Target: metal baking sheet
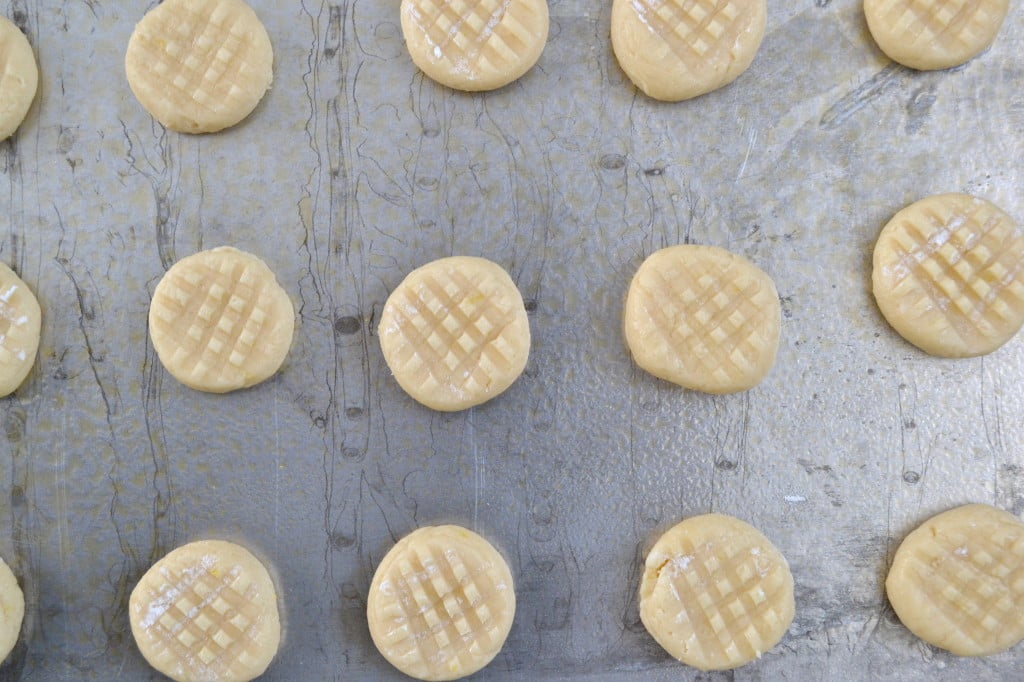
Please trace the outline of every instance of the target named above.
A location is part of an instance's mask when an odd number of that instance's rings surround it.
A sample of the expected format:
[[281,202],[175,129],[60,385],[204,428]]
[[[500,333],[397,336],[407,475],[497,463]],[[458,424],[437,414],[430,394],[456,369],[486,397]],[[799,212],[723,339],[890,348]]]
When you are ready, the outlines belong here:
[[[374,566],[397,538],[420,525],[452,521],[480,531],[506,553],[517,579],[518,613],[506,647],[479,679],[1018,679],[1024,666],[1024,646],[986,659],[960,659],[922,644],[901,627],[883,597],[882,578],[900,538],[931,514],[972,500],[1024,512],[1024,338],[982,359],[948,361],[927,357],[900,339],[881,319],[869,291],[871,249],[882,224],[900,207],[929,193],[976,192],[1024,219],[1023,8],[1015,3],[993,48],[961,69],[923,74],[892,65],[871,43],[858,0],[771,1],[766,39],[752,67],[731,86],[691,102],[663,105],[636,94],[610,53],[608,1],[552,0],[550,41],[536,68],[503,91],[468,96],[435,85],[416,71],[403,48],[395,0],[252,2],[275,44],[275,86],[246,123],[221,134],[193,137],[166,132],[137,105],[123,78],[123,52],[134,24],[151,4],[87,0],[5,0],[0,10],[26,29],[41,64],[41,94],[16,138],[0,145],[0,255],[37,291],[45,316],[39,361],[22,390],[0,402],[0,555],[11,562],[29,597],[25,630],[2,675],[23,680],[154,679],[130,639],[126,596],[147,566],[178,544],[212,535],[241,541],[272,563],[284,601],[288,631],[268,680],[375,679],[397,677],[369,641],[363,609]],[[783,642],[758,662],[729,674],[701,675],[670,660],[639,624],[636,597],[642,554],[659,532],[682,517],[712,510],[732,514],[758,525],[788,556],[797,584],[797,617]],[[619,331],[624,291],[645,254],[682,241],[722,246],[747,256],[774,277],[784,308],[782,347],[770,377],[749,393],[719,397],[683,392],[632,366]],[[529,305],[534,344],[525,376],[496,401],[459,414],[434,414],[403,395],[383,364],[374,329],[383,301],[405,274],[425,261],[450,254],[485,255],[509,269]],[[172,261],[224,243],[264,256],[296,302],[299,329],[282,373],[254,389],[225,396],[197,394],[167,377],[147,340],[146,317],[152,288]]]

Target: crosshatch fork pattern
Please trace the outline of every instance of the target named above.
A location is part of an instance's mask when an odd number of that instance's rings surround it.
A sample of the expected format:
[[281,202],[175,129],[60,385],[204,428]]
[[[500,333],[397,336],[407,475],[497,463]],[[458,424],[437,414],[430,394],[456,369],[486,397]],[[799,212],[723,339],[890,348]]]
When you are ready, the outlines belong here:
[[730,49],[748,22],[744,18],[746,13],[738,0],[694,0],[688,3],[677,0],[632,0],[634,9],[643,22],[666,43],[676,57],[691,69],[703,68],[710,53],[719,49]]
[[1005,534],[1001,541],[977,532],[972,534],[936,534],[927,547],[921,547],[910,556],[920,582],[914,588],[927,595],[949,628],[970,642],[984,645],[1000,635],[1007,626],[1018,621],[1024,601],[1024,534]]
[[425,546],[419,551],[408,551],[391,567],[390,580],[395,589],[394,598],[408,626],[388,646],[396,656],[403,656],[415,650],[429,667],[446,666],[453,660],[458,660],[462,670],[474,670],[480,652],[489,652],[502,643],[501,623],[506,616],[498,587],[488,571],[488,566],[474,556],[435,546]]
[[430,380],[456,390],[462,390],[472,383],[485,388],[493,383],[494,375],[511,371],[512,363],[505,350],[510,344],[503,334],[515,317],[515,308],[491,294],[498,288],[487,276],[472,279],[455,269],[445,279],[438,275],[425,277],[415,286],[406,287],[402,294],[403,301],[391,307],[405,342],[400,362],[404,372],[411,372],[420,386]]
[[177,572],[166,567],[160,571],[165,584],[153,601],[167,600],[169,604],[165,612],[155,620],[146,632],[163,648],[162,657],[185,663],[193,675],[242,676],[250,673],[248,661],[261,658],[259,637],[261,612],[254,600],[257,596],[255,584],[249,583],[239,584],[242,570],[236,566],[217,575],[203,567],[193,567]]
[[782,608],[786,593],[786,583],[780,567],[758,548],[745,544],[734,547],[728,543],[694,543],[687,539],[681,541],[677,556],[693,557],[684,568],[676,570],[670,562],[662,570],[662,579],[673,582],[672,591],[678,595],[677,607],[691,626],[704,657],[711,660],[729,660],[735,657],[734,647],[746,658],[754,658],[777,639],[773,631],[783,619]]
[[3,278],[4,273],[0,272],[0,367],[19,365],[27,360],[27,350],[37,346],[38,326],[30,317],[26,300],[30,294],[21,290],[23,285],[18,285]]
[[949,49],[959,43],[968,46],[989,40],[991,31],[989,27],[995,18],[991,11],[995,5],[988,0],[882,0],[883,4],[880,13],[885,16],[887,25],[894,27],[905,26],[911,40],[938,44]]
[[970,210],[943,216],[929,210],[901,222],[892,237],[897,264],[890,267],[897,273],[892,286],[897,286],[907,277],[912,277],[917,288],[930,299],[932,310],[941,311],[946,325],[962,338],[989,335],[992,327],[1015,326],[1024,307],[1024,285],[1019,281],[1024,249],[1024,237],[1014,234],[1014,228],[991,214],[982,203]]
[[413,16],[419,28],[442,55],[454,64],[473,70],[483,67],[485,62],[491,70],[515,63],[528,49],[526,39],[535,32],[532,27],[538,22],[527,3],[510,0],[417,0],[413,4]]
[[242,263],[227,261],[228,269],[222,270],[197,262],[183,271],[170,270],[170,284],[153,304],[157,309],[155,318],[160,321],[161,332],[169,337],[177,347],[174,360],[183,363],[182,370],[192,376],[224,377],[235,374],[255,352],[268,312],[264,292],[266,283],[265,278],[256,275]]
[[643,307],[650,316],[665,348],[686,364],[694,363],[707,375],[723,373],[731,379],[743,376],[746,368],[739,363],[740,358],[747,364],[754,364],[771,342],[760,335],[766,313],[760,300],[763,296],[761,284],[752,279],[724,282],[716,267],[706,264],[698,268],[674,268],[666,274],[652,268],[651,278],[642,289],[645,299]]
[[161,107],[180,108],[186,101],[213,113],[228,108],[247,106],[254,97],[262,96],[262,84],[257,92],[250,92],[253,86],[248,81],[261,71],[252,62],[254,55],[254,43],[246,35],[248,21],[241,11],[245,8],[233,3],[220,2],[212,5],[204,5],[202,12],[189,11],[177,5],[175,11],[161,12],[150,19],[161,21],[149,27],[149,33],[158,39],[151,41],[139,41],[136,46],[146,58],[141,62],[147,64],[145,81],[134,81],[136,87],[144,88],[155,102],[162,102]]

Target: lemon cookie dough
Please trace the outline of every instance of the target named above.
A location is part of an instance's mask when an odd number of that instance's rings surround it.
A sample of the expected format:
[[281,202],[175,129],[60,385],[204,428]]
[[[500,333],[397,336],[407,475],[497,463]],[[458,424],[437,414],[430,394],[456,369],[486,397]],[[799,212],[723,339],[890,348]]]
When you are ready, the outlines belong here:
[[1024,324],[1024,237],[1013,220],[1001,210],[987,201],[967,195],[954,193],[932,196],[912,204],[897,213],[882,230],[874,250],[873,291],[881,312],[893,328],[907,340],[930,354],[945,357],[969,357],[989,353],[1007,342]]
[[13,573],[6,563],[0,557],[0,662],[3,662],[13,649],[19,637],[24,615],[24,596]]
[[8,395],[16,390],[23,382],[35,362],[40,339],[41,311],[38,301],[28,286],[5,264],[0,263],[0,397]]
[[390,295],[382,313],[378,331],[383,355],[397,382],[414,399],[430,408],[443,411],[457,411],[483,403],[507,389],[523,371],[529,354],[530,330],[522,297],[509,275],[497,264],[482,258],[461,256],[440,259],[414,270]]
[[633,278],[626,300],[624,315],[625,339],[636,363],[646,371],[662,379],[691,389],[712,393],[729,393],[752,388],[765,377],[774,362],[780,336],[781,308],[775,287],[769,276],[744,258],[717,247],[681,245],[659,250],[646,259]]
[[702,95],[731,83],[750,66],[763,39],[766,21],[766,0],[613,0],[611,19],[611,35],[613,50],[622,69],[638,88],[652,98],[667,101],[679,101]]
[[992,44],[1008,11],[1008,0],[864,0],[864,11],[870,32],[882,51],[893,60],[911,68],[922,70],[944,69],[959,65],[971,59]]
[[956,508],[933,517],[907,536],[895,554],[886,582],[886,593],[898,617],[910,631],[926,642],[961,656],[982,656],[1004,651],[1024,638],[1024,524],[1015,516],[987,505],[975,504]]
[[23,121],[34,99],[38,85],[38,70],[33,51],[26,37],[18,27],[6,18],[0,16],[0,142],[11,136]]
[[165,0],[145,15],[137,25],[129,41],[125,59],[127,78],[132,91],[145,109],[164,126],[178,132],[191,133],[215,132],[239,123],[251,113],[270,86],[272,79],[273,50],[265,28],[251,8],[240,0]]
[[507,564],[495,548],[480,536],[458,525],[420,528],[400,540],[385,556],[376,570],[369,592],[367,611],[370,633],[377,648],[386,659],[403,673],[422,680],[451,680],[470,675],[487,665],[501,650],[513,622],[516,603],[511,573]]
[[140,652],[156,670],[177,681],[242,682],[260,676],[266,669],[278,650],[281,632],[276,590],[267,568],[245,548],[226,541],[209,540],[191,543],[175,549],[151,567],[132,592],[129,603],[131,629]]
[[150,337],[162,364],[176,380],[196,390],[221,393],[251,386],[271,377],[281,366],[291,345],[295,315],[292,302],[267,265],[257,257],[230,247],[222,247],[185,257],[170,268],[155,289],[149,315]]
[[647,630],[668,653],[685,664],[704,670],[723,670],[741,666],[758,658],[782,639],[794,616],[794,586],[788,563],[774,545],[755,528],[735,518],[719,514],[707,514],[686,519],[670,529],[657,541],[647,556],[640,589],[640,616]]
[[466,91],[481,91],[499,88],[519,78],[537,62],[546,43],[549,26],[548,6],[545,0],[402,0],[400,12],[402,30],[411,59],[428,77],[448,87]]

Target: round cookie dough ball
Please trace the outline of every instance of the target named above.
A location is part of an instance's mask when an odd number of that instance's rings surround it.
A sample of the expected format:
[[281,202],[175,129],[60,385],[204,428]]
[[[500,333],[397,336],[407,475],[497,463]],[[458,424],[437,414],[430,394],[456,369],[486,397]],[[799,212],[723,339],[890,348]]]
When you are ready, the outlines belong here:
[[722,670],[735,668],[751,662],[776,645],[786,633],[795,613],[793,580],[787,561],[771,542],[755,528],[735,518],[719,514],[707,514],[686,519],[670,529],[657,541],[647,556],[640,589],[640,616],[647,630],[670,655],[684,663],[702,670]]
[[33,51],[26,37],[17,26],[4,17],[0,17],[0,142],[11,136],[24,120],[35,97],[38,85],[38,70]]
[[920,70],[944,69],[963,64],[990,46],[994,40],[1008,11],[1008,0],[864,0],[864,11],[869,29],[880,49],[893,60],[909,67]]
[[220,247],[184,258],[170,268],[155,289],[149,315],[150,336],[161,363],[174,378],[193,389],[207,392],[222,393],[255,385],[272,376],[282,365],[292,342],[295,314],[291,300],[265,262],[255,256],[230,247]]
[[6,563],[0,557],[0,662],[4,661],[13,649],[19,637],[24,616],[25,603],[23,594],[13,573]]
[[239,123],[253,111],[270,86],[272,79],[273,50],[266,30],[252,9],[241,0],[165,0],[145,15],[137,25],[129,41],[125,59],[126,74],[131,89],[140,103],[152,116],[169,129],[185,133],[215,132]]
[[983,656],[1006,650],[1024,639],[1024,524],[1015,516],[987,505],[975,504],[952,509],[933,517],[907,536],[896,552],[885,585],[888,598],[903,624],[914,634],[928,643],[961,656]]
[[874,248],[872,278],[874,296],[883,315],[893,328],[908,341],[930,354],[945,357],[972,357],[992,352],[1012,338],[1024,323],[1024,237],[1011,217],[987,201],[964,194],[953,193],[932,196],[914,203],[898,212],[883,229]]
[[281,632],[277,593],[266,567],[244,547],[225,541],[207,540],[190,543],[175,549],[151,567],[141,579],[130,596],[129,613],[132,632],[140,652],[157,671],[179,682],[246,682],[263,674],[276,654],[280,643]]
[[458,525],[419,528],[400,540],[383,558],[374,575],[368,598],[367,613],[370,632],[375,645],[388,662],[407,675],[422,680],[453,680],[470,675],[486,666],[501,650],[512,625],[516,603],[512,577],[507,563],[493,546],[480,536]]
[[611,35],[613,50],[622,69],[638,88],[650,97],[665,101],[678,101],[693,98],[720,88],[732,82],[750,66],[763,39],[766,21],[766,0],[711,0],[707,2],[691,2],[684,0],[612,0]]
[[521,294],[510,277],[499,265],[482,258],[460,256],[440,259],[413,270],[389,296],[382,313],[378,333],[384,357],[396,380],[410,396],[425,406],[442,411],[457,411],[483,403],[505,391],[521,374],[527,362],[530,346],[530,328]]
[[464,91],[480,91],[497,89],[521,77],[537,62],[547,41],[549,22],[547,0],[402,0],[400,12],[402,30],[411,59],[427,76],[445,86]]
[[659,250],[646,259],[635,275],[629,288],[624,311],[625,339],[636,363],[646,371],[660,378],[694,390],[720,394],[746,390],[758,384],[767,374],[774,362],[780,336],[781,308],[775,287],[769,276],[744,258],[717,247],[681,245]]
[[36,359],[40,339],[41,319],[41,311],[39,303],[30,288],[5,264],[0,263],[0,397],[13,393],[23,382],[30,371]]

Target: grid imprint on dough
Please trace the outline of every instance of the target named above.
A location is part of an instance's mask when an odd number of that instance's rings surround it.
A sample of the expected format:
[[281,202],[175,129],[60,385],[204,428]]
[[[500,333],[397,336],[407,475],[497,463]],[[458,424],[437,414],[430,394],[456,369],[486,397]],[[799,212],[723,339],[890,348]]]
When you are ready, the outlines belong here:
[[742,31],[744,22],[736,20],[743,17],[743,12],[734,0],[632,0],[633,8],[644,23],[663,40],[677,58],[693,70],[703,67],[709,54],[719,46],[731,46]]
[[[940,612],[948,625],[966,639],[978,643],[999,635],[1005,626],[1020,617],[1020,610],[1024,603],[1024,589],[1013,587],[1024,580],[1024,539],[1011,536],[1009,546],[1003,546],[982,534],[977,533],[961,541],[954,542],[948,537],[938,534],[932,540],[934,552],[919,551],[911,555],[921,582],[918,588]],[[1004,589],[993,588],[991,596],[984,594],[980,586],[999,581]],[[992,558],[988,565],[975,560],[982,554]],[[962,547],[968,551],[965,555],[957,555],[957,550]],[[954,591],[954,597],[946,597],[946,590]]]
[[[235,6],[218,3],[199,13],[186,10],[158,14],[161,24],[151,27],[151,33],[160,38],[167,38],[167,44],[160,50],[147,41],[138,43],[148,65],[145,82],[140,84],[162,103],[158,106],[179,108],[183,102],[189,102],[215,113],[228,102],[216,106],[217,98],[213,93],[222,82],[229,85],[227,89],[221,88],[221,100],[238,99],[242,91],[237,90],[238,77],[247,64],[250,48],[241,31],[236,32],[242,14],[229,10]],[[193,46],[207,41],[210,47],[194,49]],[[219,23],[212,18],[218,15],[222,17]],[[185,63],[190,59],[196,60],[193,64]],[[228,53],[222,57],[222,50]]]
[[915,41],[919,40],[933,42],[946,49],[952,48],[956,43],[972,44],[980,40],[987,40],[988,36],[984,28],[988,20],[990,0],[888,0],[888,7],[884,12],[888,26],[896,27],[903,24],[909,19],[906,30]]
[[[1024,300],[1008,286],[1016,280],[1022,265],[1019,243],[1017,248],[1018,256],[1003,275],[993,272],[993,267],[1002,264],[1002,258],[1012,251],[1013,242],[1021,242],[1021,237],[1010,234],[1002,220],[995,216],[983,221],[979,214],[985,207],[977,206],[967,213],[956,211],[952,216],[944,217],[930,209],[899,224],[900,231],[893,235],[893,248],[898,257],[898,268],[912,276],[917,287],[929,297],[933,309],[942,312],[947,326],[955,331],[962,340],[968,334],[985,336],[981,328],[987,315],[995,315],[1010,323],[999,312],[1001,302],[1011,311],[1020,312],[1024,307]],[[925,233],[921,225],[943,225],[939,233]],[[963,218],[963,224],[951,231],[948,226],[958,218]],[[928,263],[938,267],[938,275],[932,275],[927,269]],[[965,275],[955,267],[964,262],[969,268]],[[956,250],[950,255],[941,247],[951,244]],[[948,294],[942,285],[955,287],[955,296]],[[958,304],[962,296],[969,310],[964,312]],[[906,235],[909,244],[899,237]]]
[[[409,627],[407,637],[392,644],[393,649],[409,651],[414,649],[430,668],[456,658],[466,669],[475,667],[473,659],[477,654],[471,651],[467,641],[481,642],[478,651],[489,652],[498,636],[495,632],[502,616],[501,605],[496,598],[498,589],[483,565],[474,571],[455,550],[443,551],[428,545],[426,558],[413,551],[407,551],[397,562],[392,571],[392,583],[397,586],[395,598]],[[428,572],[427,566],[433,567],[434,572]]]
[[[168,585],[153,601],[164,599],[174,594],[173,601],[166,610],[146,631],[163,646],[164,655],[180,661],[193,671],[213,671],[221,674],[230,673],[237,663],[240,667],[234,674],[248,674],[245,659],[259,658],[259,628],[260,608],[254,601],[257,589],[251,584],[241,592],[233,586],[241,572],[240,567],[236,566],[216,577],[203,567],[191,566],[179,574],[166,567],[159,572]],[[210,620],[204,627],[199,624],[202,615]]]
[[0,300],[0,366],[9,366],[25,362],[25,350],[28,330],[25,322],[19,323],[18,320],[26,316],[16,303],[22,295],[21,287],[13,283],[0,281],[0,292],[5,292],[14,289],[8,296],[8,301]]
[[[436,46],[452,64],[466,65],[475,72],[484,60],[494,69],[517,61],[527,48],[518,34],[527,31],[526,27],[534,23],[527,3],[516,0],[415,0],[412,16],[420,30],[427,36],[429,45]],[[464,46],[456,39],[460,34],[464,39]]]
[[[701,264],[699,269],[673,269],[667,276],[657,269],[652,270],[656,285],[650,289],[644,288],[644,308],[651,317],[655,328],[670,351],[685,364],[696,363],[704,374],[713,376],[719,372],[725,372],[732,380],[741,377],[746,373],[731,357],[733,350],[739,350],[743,357],[753,362],[765,348],[764,341],[757,332],[765,312],[753,302],[762,287],[752,279],[741,289],[731,282],[725,290],[716,267]],[[696,313],[710,307],[711,317],[702,324]],[[727,301],[721,306],[714,300],[716,292],[726,293]],[[725,337],[717,341],[710,335],[718,329],[724,330]],[[710,278],[708,285],[701,287],[700,280],[706,276]],[[693,293],[693,300],[687,303],[685,297]],[[738,322],[732,319],[734,312],[740,315]],[[696,350],[707,350],[706,354]]]
[[[249,269],[243,264],[234,264],[229,274],[203,263],[194,263],[184,272],[170,272],[170,283],[175,289],[165,293],[156,304],[173,314],[173,323],[158,315],[163,333],[172,338],[176,347],[183,348],[191,342],[196,343],[196,350],[190,353],[183,368],[185,374],[194,375],[202,367],[201,375],[222,378],[237,371],[228,366],[241,367],[253,353],[263,327],[258,317],[267,318],[267,311],[260,305],[263,301],[264,278],[258,275],[252,276],[252,285],[241,283]],[[211,307],[209,321],[202,319],[199,314],[206,305]],[[193,284],[186,279],[186,274],[200,274],[199,283]],[[235,296],[241,300],[240,309],[233,309],[230,304]],[[230,318],[231,328],[225,331],[220,325],[225,318]],[[213,292],[216,286],[224,291],[219,297]],[[244,332],[252,337],[251,342],[242,337]],[[187,302],[183,305],[177,301],[179,297]]]
[[[420,386],[432,377],[439,385],[463,389],[472,379],[480,386],[489,386],[494,378],[481,364],[485,356],[499,373],[507,373],[512,365],[496,344],[512,321],[516,311],[510,306],[505,311],[493,304],[481,286],[482,282],[474,282],[456,269],[446,280],[428,275],[422,279],[419,286],[407,286],[402,293],[406,303],[416,309],[417,314],[411,317],[401,304],[393,307],[403,338],[411,353],[404,366],[418,375]],[[468,313],[462,309],[462,303],[469,298],[480,299],[480,303],[472,307]],[[472,342],[468,351],[459,341],[468,336]],[[450,330],[444,325],[450,318],[456,326]],[[450,295],[446,288],[450,282],[456,290]],[[479,326],[484,320],[491,328],[485,331]]]
[[[783,597],[784,581],[779,580],[778,566],[762,555],[753,555],[749,546],[741,547],[731,555],[726,548],[716,547],[709,552],[706,543],[703,551],[687,540],[682,540],[680,550],[682,556],[692,556],[693,560],[675,577],[680,606],[686,613],[702,651],[708,656],[733,658],[729,651],[730,645],[734,645],[746,655],[755,655],[764,648],[764,643],[774,639],[771,629],[773,623],[781,622],[778,606]],[[764,597],[754,596],[751,592],[760,585],[765,588]],[[768,571],[758,569],[757,557],[769,565]],[[711,597],[710,602],[702,604],[700,598],[701,590]],[[739,613],[734,615],[731,606],[739,605]],[[750,635],[751,626],[756,633],[757,642]],[[708,629],[697,627],[698,623],[708,624]],[[713,624],[721,620],[721,631]],[[706,636],[707,632],[715,633],[713,637]],[[750,577],[743,578],[742,573],[748,573]],[[691,584],[690,575],[696,580]]]

